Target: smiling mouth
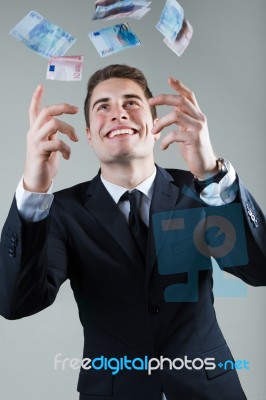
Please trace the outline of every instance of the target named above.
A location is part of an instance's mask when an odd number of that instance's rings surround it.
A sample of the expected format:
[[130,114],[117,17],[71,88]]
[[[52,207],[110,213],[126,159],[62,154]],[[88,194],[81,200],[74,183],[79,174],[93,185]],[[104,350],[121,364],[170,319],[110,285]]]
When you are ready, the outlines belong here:
[[137,133],[138,132],[134,129],[128,128],[124,128],[126,129],[122,129],[114,130],[108,133],[106,136],[111,139],[117,136],[126,135],[133,135]]

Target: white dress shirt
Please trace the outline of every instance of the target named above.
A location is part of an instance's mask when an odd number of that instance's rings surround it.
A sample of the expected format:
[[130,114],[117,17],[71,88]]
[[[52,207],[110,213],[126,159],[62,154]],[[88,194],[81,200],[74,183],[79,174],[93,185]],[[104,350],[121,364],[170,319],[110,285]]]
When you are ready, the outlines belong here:
[[[23,184],[23,177],[22,177],[17,187],[15,196],[19,213],[23,219],[29,222],[37,222],[47,217],[54,197],[52,193],[52,184],[47,193],[32,193],[24,189]],[[200,194],[200,198],[208,205],[213,206],[218,206],[230,203],[236,198],[237,188],[234,184],[236,177],[235,171],[232,165],[227,161],[228,172],[221,180],[219,183],[212,183],[205,188]],[[156,167],[154,172],[145,180],[135,188],[139,190],[143,193],[140,212],[142,218],[146,225],[148,225],[149,217],[149,210],[153,193],[156,174]],[[101,176],[102,182],[111,196],[118,205],[127,220],[130,207],[128,201],[119,202],[120,198],[128,189],[107,181]]]
[[[154,184],[156,173],[156,167],[152,174],[145,180],[138,185],[134,189],[138,189],[142,194],[140,208],[140,216],[144,223],[148,226],[149,224],[149,211],[152,197],[154,188]],[[130,207],[129,201],[119,201],[122,195],[127,191],[132,191],[133,189],[128,189],[112,183],[106,180],[101,176],[102,182],[122,213],[125,217],[127,222],[128,222]]]

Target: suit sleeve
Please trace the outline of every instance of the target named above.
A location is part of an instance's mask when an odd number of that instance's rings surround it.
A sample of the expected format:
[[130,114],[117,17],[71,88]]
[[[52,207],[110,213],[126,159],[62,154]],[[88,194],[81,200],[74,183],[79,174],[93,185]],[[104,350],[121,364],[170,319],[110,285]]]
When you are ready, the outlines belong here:
[[245,282],[253,286],[266,286],[266,224],[265,215],[253,197],[239,179],[239,191],[237,200],[242,206],[242,211],[243,215],[246,246],[248,258],[248,261],[246,265],[227,268],[223,268],[228,272],[239,277]]
[[49,216],[40,222],[26,222],[21,219],[18,212],[15,197],[2,231],[0,247],[0,314],[7,319],[17,319],[34,314],[38,312],[52,304],[62,283],[67,279],[68,275],[67,235],[64,229],[55,205],[53,203]]

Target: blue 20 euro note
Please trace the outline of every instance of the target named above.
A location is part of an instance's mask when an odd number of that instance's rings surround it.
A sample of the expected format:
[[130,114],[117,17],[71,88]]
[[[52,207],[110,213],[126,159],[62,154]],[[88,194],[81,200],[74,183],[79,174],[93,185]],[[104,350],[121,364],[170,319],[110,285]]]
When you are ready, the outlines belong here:
[[122,23],[93,32],[90,32],[88,35],[98,52],[101,57],[104,57],[118,52],[127,48],[134,47],[142,44],[140,41],[134,32],[133,32],[128,23]]

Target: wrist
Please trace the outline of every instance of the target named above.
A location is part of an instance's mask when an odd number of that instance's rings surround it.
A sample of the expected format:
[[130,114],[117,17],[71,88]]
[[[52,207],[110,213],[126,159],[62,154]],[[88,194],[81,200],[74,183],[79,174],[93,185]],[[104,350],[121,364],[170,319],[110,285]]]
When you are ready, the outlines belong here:
[[203,171],[194,172],[192,171],[194,178],[200,181],[204,181],[208,179],[217,174],[220,170],[220,166],[217,159],[214,154],[210,159],[201,166],[202,170]]
[[51,187],[52,182],[49,183],[51,184],[46,185],[34,184],[30,183],[30,185],[25,178],[24,176],[22,182],[24,190],[33,193],[46,193],[48,192],[50,187]]
[[206,172],[205,179],[201,179],[195,176],[194,177],[194,183],[196,192],[199,193],[209,185],[213,183],[219,183],[221,180],[228,172],[227,162],[223,159],[219,157],[216,161],[216,167],[213,174],[208,175]]

